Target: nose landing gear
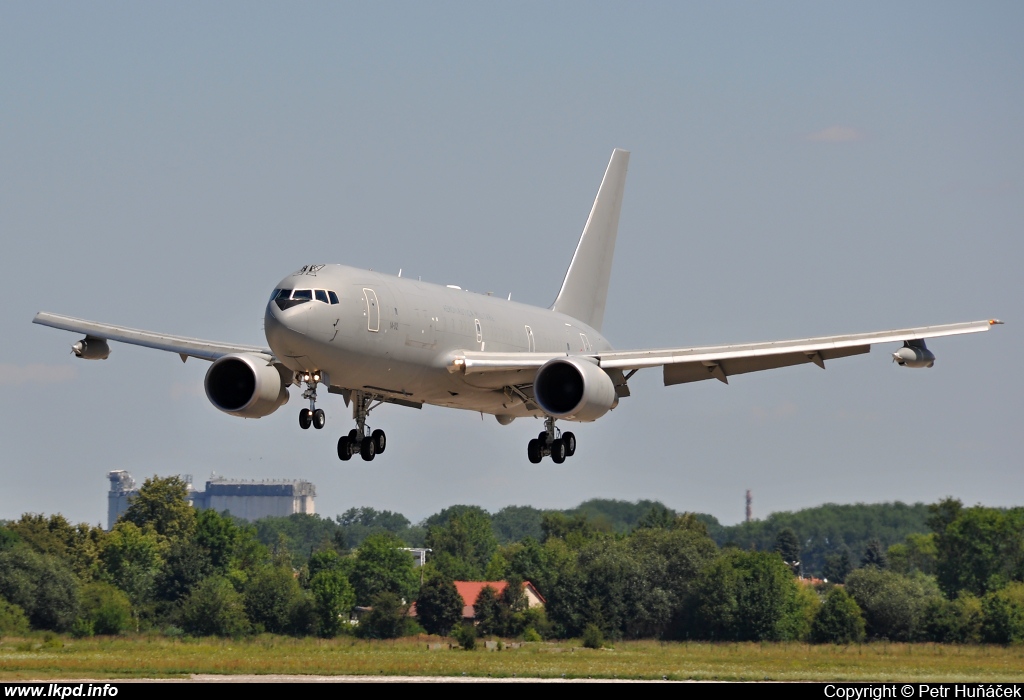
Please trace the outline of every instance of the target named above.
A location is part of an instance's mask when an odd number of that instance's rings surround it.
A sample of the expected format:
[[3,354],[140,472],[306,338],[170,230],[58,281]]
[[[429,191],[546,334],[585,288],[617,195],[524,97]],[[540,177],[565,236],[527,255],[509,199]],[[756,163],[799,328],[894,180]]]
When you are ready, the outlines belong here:
[[299,425],[303,430],[307,430],[311,426],[318,430],[322,429],[325,425],[326,421],[326,417],[325,412],[321,409],[316,408],[316,401],[317,397],[316,388],[321,379],[320,372],[313,372],[301,374],[301,380],[307,387],[303,393],[302,397],[309,400],[310,405],[308,409],[301,409],[299,413]]
[[357,427],[339,439],[337,448],[338,456],[342,461],[347,461],[357,453],[366,461],[372,461],[376,455],[384,453],[387,443],[386,434],[382,429],[376,429],[369,433],[366,424],[368,413],[384,402],[378,400],[374,404],[374,397],[361,392],[353,392],[353,416],[357,423]]
[[576,438],[572,432],[562,432],[555,428],[555,419],[550,416],[545,416],[545,430],[540,433],[537,438],[530,440],[528,444],[528,458],[530,462],[536,464],[541,462],[544,457],[550,455],[554,463],[559,464],[564,462],[566,458],[574,455],[576,448]]

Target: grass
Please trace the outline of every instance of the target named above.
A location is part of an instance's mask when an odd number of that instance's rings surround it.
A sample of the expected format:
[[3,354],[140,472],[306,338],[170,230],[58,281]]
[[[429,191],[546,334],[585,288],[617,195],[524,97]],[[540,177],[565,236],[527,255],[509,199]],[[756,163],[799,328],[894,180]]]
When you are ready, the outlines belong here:
[[607,678],[724,680],[968,682],[1024,681],[1024,647],[960,646],[879,643],[847,646],[816,646],[793,643],[661,643],[652,641],[618,642],[610,649],[587,649],[573,642],[535,643],[496,652],[484,650],[481,643],[475,651],[426,649],[428,642],[440,640],[426,637],[386,641],[294,639],[269,635],[245,640],[174,639],[157,636],[77,639],[7,639],[0,641],[0,680],[79,678],[115,679],[184,677],[193,674],[399,675],[406,676],[453,676]]

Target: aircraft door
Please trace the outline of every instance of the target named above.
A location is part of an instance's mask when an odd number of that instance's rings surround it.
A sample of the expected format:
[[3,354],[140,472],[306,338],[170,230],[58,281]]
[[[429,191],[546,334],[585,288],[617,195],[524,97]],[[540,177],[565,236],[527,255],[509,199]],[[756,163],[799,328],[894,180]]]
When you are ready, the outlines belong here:
[[367,330],[374,333],[379,332],[380,318],[379,304],[375,290],[368,288],[362,288],[366,310],[367,324]]

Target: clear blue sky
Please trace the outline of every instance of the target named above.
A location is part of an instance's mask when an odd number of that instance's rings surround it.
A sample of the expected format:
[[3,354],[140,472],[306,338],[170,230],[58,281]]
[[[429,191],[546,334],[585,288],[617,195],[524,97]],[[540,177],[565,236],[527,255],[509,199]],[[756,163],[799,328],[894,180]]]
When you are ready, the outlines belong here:
[[[676,509],[708,512],[729,523],[742,518],[744,489],[753,489],[757,516],[830,502],[932,501],[947,495],[990,505],[1024,504],[1021,308],[1024,201],[1024,5],[1014,2],[792,3],[84,3],[11,2],[0,5],[0,269],[7,280],[0,349],[0,518],[58,510],[75,521],[105,522],[106,471],[253,478],[306,478],[318,485],[318,511],[329,516],[360,504],[399,511],[416,520],[453,503],[570,507],[587,498],[658,499]],[[389,434],[388,454],[371,463],[337,461],[333,444],[349,419],[339,398],[326,402],[328,430],[303,432],[296,425],[297,400],[269,418],[244,421],[217,412],[202,394],[205,363],[120,345],[106,362],[86,363],[69,356],[73,336],[29,323],[38,310],[223,341],[262,343],[263,304],[278,279],[307,262],[336,262],[411,275],[546,306],[554,298],[613,147],[633,151],[604,331],[618,348],[765,340],[999,317],[1008,323],[989,334],[932,341],[937,367],[913,372],[891,366],[886,347],[818,369],[811,365],[687,386],[662,388],[658,371],[640,372],[631,382],[634,395],[601,421],[575,429],[581,448],[565,465],[527,463],[525,445],[540,423],[519,420],[506,428],[475,413],[383,407],[373,417]]]

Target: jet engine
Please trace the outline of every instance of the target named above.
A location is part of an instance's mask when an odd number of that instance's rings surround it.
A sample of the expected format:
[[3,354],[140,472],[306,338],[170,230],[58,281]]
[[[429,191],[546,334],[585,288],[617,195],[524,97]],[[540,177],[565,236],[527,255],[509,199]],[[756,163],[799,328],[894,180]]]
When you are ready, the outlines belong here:
[[216,408],[231,415],[249,418],[259,418],[270,414],[288,402],[287,384],[275,365],[268,364],[266,359],[256,355],[245,353],[225,355],[214,362],[206,373],[204,384],[207,397]]
[[935,355],[927,348],[924,339],[904,341],[904,347],[893,354],[893,361],[902,366],[913,368],[929,368],[933,366],[935,361]]
[[618,401],[613,382],[604,370],[588,359],[575,357],[560,357],[549,360],[537,372],[534,383],[534,396],[539,406],[548,414],[556,418],[583,422],[596,420],[616,406]]
[[105,339],[87,336],[71,346],[74,356],[84,359],[95,360],[100,360],[107,359],[110,353],[109,345]]

